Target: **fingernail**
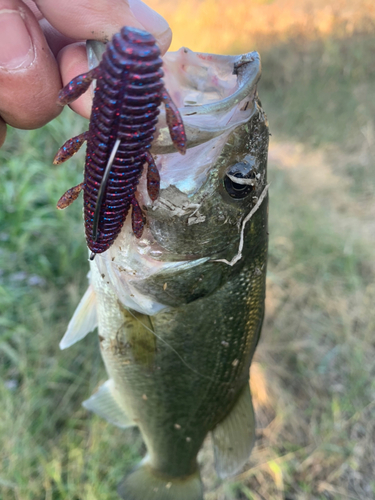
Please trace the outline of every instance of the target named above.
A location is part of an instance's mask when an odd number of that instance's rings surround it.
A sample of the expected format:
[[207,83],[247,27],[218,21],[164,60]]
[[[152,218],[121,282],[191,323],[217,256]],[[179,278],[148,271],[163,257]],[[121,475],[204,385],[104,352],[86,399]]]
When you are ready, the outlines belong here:
[[134,16],[141,25],[148,31],[156,36],[160,35],[169,30],[169,26],[167,22],[163,17],[140,0],[129,0],[129,5],[132,12]]
[[0,11],[0,66],[8,70],[20,69],[28,67],[34,59],[34,50],[31,38],[24,22],[19,12],[14,10],[4,9]]

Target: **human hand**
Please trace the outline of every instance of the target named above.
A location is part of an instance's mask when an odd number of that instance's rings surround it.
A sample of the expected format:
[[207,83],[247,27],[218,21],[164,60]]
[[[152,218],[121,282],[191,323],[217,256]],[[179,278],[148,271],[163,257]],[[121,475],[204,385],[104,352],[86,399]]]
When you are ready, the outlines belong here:
[[[125,25],[144,29],[154,35],[163,54],[166,52],[171,42],[172,34],[167,22],[158,14],[140,0],[58,0],[0,0],[0,146],[4,143],[6,132],[6,124],[23,129],[34,129],[42,126],[57,116],[62,108],[57,103],[58,91],[74,77],[89,70],[84,40],[89,39],[107,41]],[[75,111],[86,118],[90,117],[92,94],[88,92],[70,105]]]

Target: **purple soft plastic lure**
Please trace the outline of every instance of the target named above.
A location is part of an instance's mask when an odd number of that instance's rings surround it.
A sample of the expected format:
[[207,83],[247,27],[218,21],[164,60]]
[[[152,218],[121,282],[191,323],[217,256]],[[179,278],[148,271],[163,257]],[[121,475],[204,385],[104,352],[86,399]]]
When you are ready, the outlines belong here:
[[90,71],[75,78],[60,91],[58,102],[63,105],[71,103],[87,90],[93,79],[97,80],[90,121],[89,130],[67,141],[59,150],[54,160],[54,164],[62,163],[76,153],[85,140],[87,145],[84,182],[68,190],[60,199],[57,205],[59,209],[65,208],[77,198],[80,191],[84,190],[84,208],[85,228],[87,244],[92,253],[90,259],[94,258],[95,254],[104,252],[111,246],[121,230],[129,210],[132,205],[132,224],[133,232],[138,239],[142,236],[145,219],[135,196],[137,185],[142,173],[144,163],[148,163],[147,178],[147,189],[151,200],[157,200],[160,182],[158,170],[149,151],[155,130],[161,102],[165,104],[167,122],[173,142],[180,153],[184,154],[186,150],[186,139],[183,123],[177,108],[164,87],[162,61],[155,39],[151,34],[134,28],[124,27],[109,43],[99,66]]

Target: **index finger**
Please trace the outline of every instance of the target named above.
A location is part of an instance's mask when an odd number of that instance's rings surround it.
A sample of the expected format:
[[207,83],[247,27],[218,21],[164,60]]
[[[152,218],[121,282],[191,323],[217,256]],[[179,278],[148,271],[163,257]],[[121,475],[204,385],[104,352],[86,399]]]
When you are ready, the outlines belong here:
[[162,54],[167,51],[172,39],[172,33],[166,20],[140,0],[66,0],[56,3],[56,0],[34,0],[37,6],[48,21],[52,25],[65,36],[79,40],[93,39],[106,42],[125,25],[145,30],[152,34],[156,39]]

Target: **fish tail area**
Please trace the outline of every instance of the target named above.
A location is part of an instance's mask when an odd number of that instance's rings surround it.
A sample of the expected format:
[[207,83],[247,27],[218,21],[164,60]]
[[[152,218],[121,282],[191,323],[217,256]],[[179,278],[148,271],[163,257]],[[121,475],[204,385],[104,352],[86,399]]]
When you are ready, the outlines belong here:
[[118,487],[118,493],[122,499],[127,500],[203,500],[203,490],[201,481],[199,471],[190,476],[182,478],[174,478],[163,476],[154,471],[148,463],[145,463],[128,475]]

